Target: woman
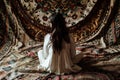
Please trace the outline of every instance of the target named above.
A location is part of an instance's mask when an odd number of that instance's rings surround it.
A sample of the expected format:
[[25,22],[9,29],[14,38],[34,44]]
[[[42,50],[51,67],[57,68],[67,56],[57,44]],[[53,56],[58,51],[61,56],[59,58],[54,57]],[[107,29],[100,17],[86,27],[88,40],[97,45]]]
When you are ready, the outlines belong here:
[[57,14],[53,17],[51,21],[52,25],[52,29],[51,33],[49,33],[45,36],[44,41],[43,50],[40,50],[38,53],[39,63],[40,61],[39,69],[42,70],[57,74],[62,74],[66,73],[77,72],[81,70],[81,67],[77,66],[76,63],[78,63],[83,56],[84,55],[76,55],[76,53],[74,43],[70,35],[69,36],[69,32],[66,26],[66,23],[64,17],[63,18],[62,14],[59,13]]

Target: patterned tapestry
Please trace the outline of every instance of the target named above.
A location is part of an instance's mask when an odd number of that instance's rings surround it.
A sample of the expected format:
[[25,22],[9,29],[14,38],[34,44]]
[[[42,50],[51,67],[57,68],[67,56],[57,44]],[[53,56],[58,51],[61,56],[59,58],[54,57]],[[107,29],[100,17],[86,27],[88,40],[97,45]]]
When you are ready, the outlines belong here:
[[[16,70],[20,70],[26,68],[26,65],[30,69],[36,68],[36,67],[38,63],[37,55],[36,54],[38,50],[42,49],[43,39],[44,41],[44,36],[51,31],[51,24],[50,20],[53,14],[57,13],[58,12],[62,13],[65,18],[66,23],[67,27],[70,31],[70,34],[72,34],[76,43],[76,52],[90,52],[90,55],[94,56],[91,60],[84,59],[83,62],[84,60],[87,65],[89,62],[90,66],[92,66],[100,68],[104,70],[113,71],[117,74],[113,76],[116,77],[112,80],[120,78],[118,73],[120,73],[120,41],[120,1],[118,0],[0,0],[0,76],[1,74],[0,79],[7,80],[18,80],[16,76],[23,75],[22,73],[16,73],[18,75],[15,75],[15,74]],[[32,80],[39,78],[41,80],[41,79],[38,73],[37,76],[33,75],[31,75],[34,79]],[[89,74],[85,72],[86,73],[79,73],[80,75],[85,74],[89,76],[93,76]],[[99,76],[98,80],[110,80],[108,79],[104,79],[100,77]],[[99,75],[94,72],[93,75],[95,76]],[[102,55],[100,54],[105,54],[104,57],[99,57]],[[25,74],[24,77],[28,78],[28,75]],[[11,75],[14,74],[14,77]],[[114,65],[115,67],[112,66]]]

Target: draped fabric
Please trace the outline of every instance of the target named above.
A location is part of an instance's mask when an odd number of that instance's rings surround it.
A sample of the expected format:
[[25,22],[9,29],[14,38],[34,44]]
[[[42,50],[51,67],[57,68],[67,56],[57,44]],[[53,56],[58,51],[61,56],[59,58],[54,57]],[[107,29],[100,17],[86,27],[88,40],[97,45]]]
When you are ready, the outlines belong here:
[[[21,63],[19,66],[23,64],[22,63],[23,59],[28,62],[33,60],[31,58],[29,59],[26,54],[31,51],[35,53],[40,49],[43,47],[41,47],[43,40],[44,36],[51,30],[51,26],[50,19],[53,14],[57,12],[61,12],[65,18],[67,26],[68,29],[69,27],[70,32],[74,37],[74,39],[78,47],[82,48],[88,46],[93,45],[103,49],[104,52],[108,53],[109,58],[107,58],[107,60],[114,59],[114,60],[109,61],[112,62],[107,64],[112,64],[117,65],[119,64],[120,40],[120,1],[118,0],[0,0],[0,67],[1,65],[0,70],[2,72],[4,66],[1,66],[5,63],[10,60],[11,62],[11,56],[17,63],[17,59]],[[95,51],[98,53],[102,53],[98,51],[100,50],[93,47],[91,49],[87,48],[88,52],[90,50]],[[101,63],[97,64],[95,63],[94,65],[101,66],[99,65],[104,64],[106,63]],[[98,59],[97,58],[98,62],[103,62]],[[103,66],[105,70],[109,69],[107,68]],[[114,64],[117,60],[118,64]],[[119,67],[119,66],[115,67],[117,68],[116,71]],[[106,60],[106,56],[105,58],[104,56],[104,60]],[[90,62],[90,64],[93,64],[93,63]],[[18,66],[14,66],[14,67],[18,67]],[[10,70],[13,68],[9,68]]]

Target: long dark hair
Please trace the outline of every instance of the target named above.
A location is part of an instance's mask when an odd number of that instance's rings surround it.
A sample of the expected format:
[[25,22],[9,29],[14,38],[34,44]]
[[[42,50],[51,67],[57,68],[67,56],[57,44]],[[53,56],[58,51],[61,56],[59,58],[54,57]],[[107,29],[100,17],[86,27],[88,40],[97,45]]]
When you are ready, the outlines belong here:
[[58,13],[56,14],[55,14],[51,21],[52,25],[52,33],[51,40],[53,44],[53,51],[58,51],[59,52],[63,49],[62,44],[63,46],[63,41],[68,42],[66,43],[70,43],[70,40],[68,28],[67,29],[65,19],[62,14]]

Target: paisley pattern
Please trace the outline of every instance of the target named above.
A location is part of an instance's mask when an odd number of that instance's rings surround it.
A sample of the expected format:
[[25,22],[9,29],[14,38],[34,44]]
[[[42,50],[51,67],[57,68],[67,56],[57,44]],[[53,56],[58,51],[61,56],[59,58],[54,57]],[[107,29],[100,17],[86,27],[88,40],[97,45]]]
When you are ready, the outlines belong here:
[[[67,25],[71,32],[74,36],[75,38],[76,36],[76,41],[78,41],[83,42],[88,41],[92,39],[99,34],[101,30],[105,27],[108,20],[111,12],[115,2],[116,1],[111,1],[107,0],[102,2],[102,4],[101,5],[101,1],[91,0],[83,0],[74,2],[73,4],[76,5],[74,9],[69,7],[71,4],[68,3],[72,3],[72,0],[70,1],[59,1],[50,0],[46,2],[47,1],[41,1],[33,0],[27,1],[22,0],[18,1],[14,1],[15,4],[12,4],[14,2],[11,2],[11,3],[13,7],[17,7],[18,8],[13,8],[13,11],[19,11],[14,13],[18,14],[20,16],[20,20],[25,20],[21,22],[23,24],[25,29],[28,33],[28,35],[32,37],[32,38],[36,40],[40,40],[43,36],[44,35],[48,32],[50,32],[50,16],[54,13],[58,11],[56,11],[59,7],[60,12],[64,15],[66,19]],[[55,2],[56,6],[55,9],[52,7]],[[49,7],[46,8],[50,8],[48,9],[45,8],[45,6],[48,6],[49,3]],[[44,7],[46,10],[47,11],[44,11]],[[59,4],[60,2],[61,6]],[[113,5],[109,5],[112,4],[114,4]],[[85,7],[85,8],[82,7],[86,6]],[[32,29],[32,34],[31,32]],[[41,34],[38,33],[40,32]],[[40,39],[38,38],[41,37]],[[62,9],[61,7],[62,5]],[[63,5],[64,4],[66,5]],[[68,4],[70,5],[67,5]],[[110,7],[112,8],[109,8]],[[36,36],[33,36],[34,35]]]
[[[47,26],[49,26],[50,23],[49,22],[49,17],[54,13],[59,11],[63,13],[63,14],[66,18],[67,23],[68,27],[69,27],[77,23],[85,18],[89,13],[92,9],[95,4],[95,2],[98,0],[78,0],[74,1],[72,0],[68,1],[64,0],[51,0],[47,1],[43,0],[29,0],[31,1],[27,0],[29,1],[24,0],[20,0],[21,4],[24,10],[25,9],[27,11],[30,16],[31,17],[36,20],[38,20],[40,24]],[[44,15],[47,19],[48,17],[48,20],[47,21],[43,19]]]
[[[100,69],[111,72],[112,76],[108,77],[106,73],[101,73],[102,77],[98,77],[99,73],[98,71],[95,75],[93,71],[92,73],[90,67],[90,73],[92,74],[86,74],[89,76],[95,77],[91,79],[94,79],[97,75],[98,79],[104,80],[105,78],[109,80],[109,77],[116,77],[112,79],[115,80],[120,79],[119,75],[120,73],[120,65],[119,67],[120,61],[120,53],[119,55],[120,49],[120,1],[118,0],[0,0],[0,79],[16,80],[22,77],[25,77],[25,79],[29,79],[31,75],[33,79],[42,79],[44,73],[40,75],[37,73],[39,75],[35,75],[33,70],[34,75],[21,73],[17,71],[23,69],[28,70],[30,74],[32,70],[33,69],[37,69],[38,61],[37,57],[36,52],[42,48],[43,40],[45,34],[51,31],[51,26],[50,19],[53,14],[59,11],[63,14],[67,23],[67,26],[73,36],[77,46],[81,50],[76,50],[76,52],[84,52],[88,51],[92,57],[95,53],[96,55],[91,59],[86,59],[81,63],[86,63],[89,67],[93,66]],[[29,52],[34,53],[35,56],[28,54]],[[105,53],[105,56],[101,57],[102,53]],[[58,77],[53,75],[53,79]],[[87,78],[84,73],[85,79]],[[85,64],[85,70],[87,69]],[[47,76],[47,74],[44,75]],[[82,75],[78,76],[79,77]]]

